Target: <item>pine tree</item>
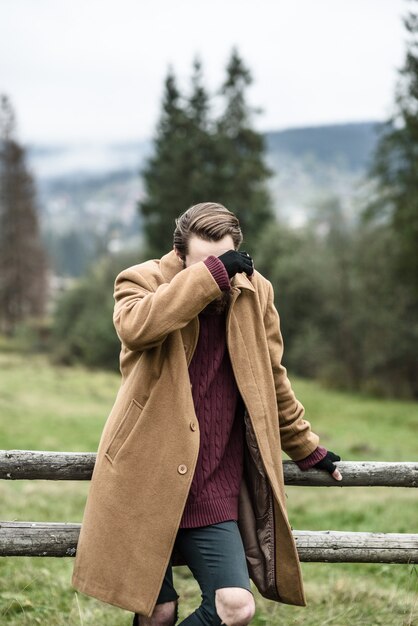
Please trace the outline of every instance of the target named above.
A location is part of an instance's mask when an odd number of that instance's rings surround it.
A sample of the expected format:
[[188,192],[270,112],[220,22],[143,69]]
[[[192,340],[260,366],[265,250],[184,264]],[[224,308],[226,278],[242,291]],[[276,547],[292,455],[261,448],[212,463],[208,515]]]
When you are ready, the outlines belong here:
[[144,232],[149,255],[159,256],[163,247],[169,250],[169,244],[174,228],[174,218],[179,210],[178,201],[178,149],[185,126],[185,117],[180,105],[180,97],[174,73],[170,69],[165,82],[165,89],[162,106],[162,112],[154,142],[154,154],[148,161],[142,173],[145,186],[146,197],[138,206],[144,222]]
[[246,89],[252,82],[251,74],[236,50],[234,49],[228,62],[226,79],[220,91],[226,101],[224,111],[217,124],[216,143],[217,149],[214,185],[214,193],[217,199],[239,216],[245,239],[244,245],[253,245],[262,229],[273,217],[272,202],[266,183],[272,173],[264,161],[265,146],[263,136],[252,128],[251,119],[256,110],[251,108],[246,101]]
[[403,21],[411,38],[408,44],[405,63],[401,69],[395,95],[395,114],[384,124],[370,172],[377,182],[377,197],[369,206],[366,213],[368,217],[383,218],[387,220],[395,235],[396,249],[396,267],[398,279],[410,288],[418,299],[418,188],[417,184],[418,178],[418,13],[410,13]]
[[[418,365],[416,357],[417,352],[418,328],[416,313],[418,304],[418,130],[418,13],[409,13],[403,21],[410,38],[404,64],[400,71],[395,93],[395,105],[393,114],[383,127],[382,134],[378,142],[370,172],[376,184],[376,195],[364,212],[372,231],[373,241],[363,255],[377,276],[374,286],[367,289],[367,309],[373,311],[373,332],[369,332],[366,337],[372,345],[365,350],[367,368],[380,380],[390,379],[389,388],[397,387],[397,394],[404,389],[414,397],[418,398]],[[364,282],[372,283],[374,279],[365,272]],[[373,345],[373,337],[378,339]]]
[[215,166],[214,143],[211,120],[209,118],[210,107],[208,94],[203,86],[202,64],[197,57],[193,62],[192,87],[191,95],[186,104],[186,108],[189,124],[187,147],[187,160],[189,172],[189,187],[188,206],[204,201],[212,201],[212,190]]
[[221,92],[226,100],[225,110],[220,120],[212,121],[210,117],[210,104],[208,95],[203,85],[202,66],[199,59],[194,60],[190,97],[182,97],[177,87],[174,74],[171,70],[166,78],[161,117],[157,129],[154,154],[148,162],[143,172],[145,187],[145,197],[138,207],[144,222],[144,231],[150,255],[158,256],[171,248],[176,217],[191,205],[206,201],[220,202],[238,215],[243,229],[246,243],[252,244],[263,227],[272,217],[271,200],[265,183],[271,173],[264,162],[264,138],[252,129],[250,119],[253,110],[245,102],[245,90],[251,81],[250,74],[235,51],[227,68],[227,78]]
[[149,254],[159,256],[172,248],[175,218],[190,206],[201,201],[208,195],[210,187],[210,161],[211,140],[208,130],[208,98],[201,82],[201,64],[197,59],[194,63],[194,73],[192,79],[192,93],[188,101],[181,97],[174,74],[171,69],[166,77],[161,117],[158,126],[154,146],[154,154],[149,160],[143,172],[146,194],[145,199],[138,205],[144,221],[144,228]]
[[40,316],[44,312],[47,286],[47,263],[40,236],[36,203],[36,195],[34,181],[27,168],[25,151],[14,138],[15,118],[12,106],[7,96],[2,95],[0,101],[0,331],[11,336],[19,323],[33,317]]

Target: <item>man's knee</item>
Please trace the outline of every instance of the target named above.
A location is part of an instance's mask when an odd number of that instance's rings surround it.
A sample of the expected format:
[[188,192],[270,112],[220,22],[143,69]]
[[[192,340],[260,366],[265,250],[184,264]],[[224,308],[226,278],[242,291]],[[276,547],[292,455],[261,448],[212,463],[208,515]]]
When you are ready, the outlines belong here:
[[177,620],[177,610],[178,606],[177,601],[171,601],[156,605],[152,615],[149,619],[139,615],[138,626],[174,626]]
[[254,598],[251,592],[242,588],[234,588],[224,588],[216,590],[215,602],[217,612],[223,623],[229,626],[247,626],[253,617],[255,612],[255,605]]

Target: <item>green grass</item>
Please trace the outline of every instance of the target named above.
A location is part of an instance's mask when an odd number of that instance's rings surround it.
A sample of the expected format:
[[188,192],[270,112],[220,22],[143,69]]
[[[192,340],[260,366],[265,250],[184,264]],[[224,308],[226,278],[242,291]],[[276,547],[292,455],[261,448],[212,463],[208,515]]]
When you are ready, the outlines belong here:
[[[43,356],[24,356],[11,353],[0,353],[0,448],[75,451],[95,451],[104,423],[111,408],[119,385],[119,375],[77,368],[51,367]],[[308,607],[293,607],[265,600],[256,592],[257,613],[252,623],[256,625],[345,626],[418,626],[418,574],[416,566],[404,565],[302,563]],[[291,379],[298,397],[306,407],[306,415],[323,444],[347,460],[416,461],[418,407],[416,403],[384,400],[323,389],[315,383]],[[129,626],[133,615],[75,591],[70,585],[73,563],[71,558],[16,557],[0,559],[0,623],[12,626],[31,624],[47,626],[81,625],[86,626]],[[394,532],[417,532],[418,509],[416,490],[403,488],[316,488],[286,486],[290,522],[295,529]],[[89,486],[87,482],[0,481],[1,520],[80,522]],[[175,584],[180,597],[180,619],[193,611],[199,602],[199,589],[186,567],[175,569]]]

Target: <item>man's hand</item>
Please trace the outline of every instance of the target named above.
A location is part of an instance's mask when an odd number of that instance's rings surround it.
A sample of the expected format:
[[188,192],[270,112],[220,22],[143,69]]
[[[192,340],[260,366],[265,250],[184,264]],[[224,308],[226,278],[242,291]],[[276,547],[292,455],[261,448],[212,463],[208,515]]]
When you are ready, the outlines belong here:
[[245,272],[248,276],[252,275],[254,271],[254,267],[253,260],[247,252],[243,251],[228,250],[227,252],[219,256],[219,260],[223,263],[228,274],[229,278],[231,278],[237,273]]
[[329,472],[335,480],[340,481],[342,480],[342,476],[333,461],[341,461],[341,457],[337,455],[330,451],[327,451],[327,455],[320,461],[316,463],[313,467],[324,470]]

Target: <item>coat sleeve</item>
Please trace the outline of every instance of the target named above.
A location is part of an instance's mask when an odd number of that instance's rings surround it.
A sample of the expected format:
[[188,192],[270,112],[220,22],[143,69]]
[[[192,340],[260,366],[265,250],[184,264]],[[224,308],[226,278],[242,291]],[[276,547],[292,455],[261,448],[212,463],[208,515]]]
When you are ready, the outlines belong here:
[[279,420],[279,425],[282,449],[294,461],[300,460],[311,454],[318,447],[319,437],[311,429],[310,422],[304,419],[304,407],[297,399],[291,386],[286,369],[281,363],[284,349],[280,326],[280,320],[278,312],[274,304],[273,286],[268,281],[268,295],[264,321],[276,391]]
[[169,333],[185,326],[208,304],[223,293],[204,262],[200,262],[180,271],[169,283],[162,283],[153,289],[138,267],[132,267],[123,271],[116,277],[114,293],[115,303],[113,317],[113,322],[117,333],[123,344],[131,350],[142,351],[156,346],[162,343]]

